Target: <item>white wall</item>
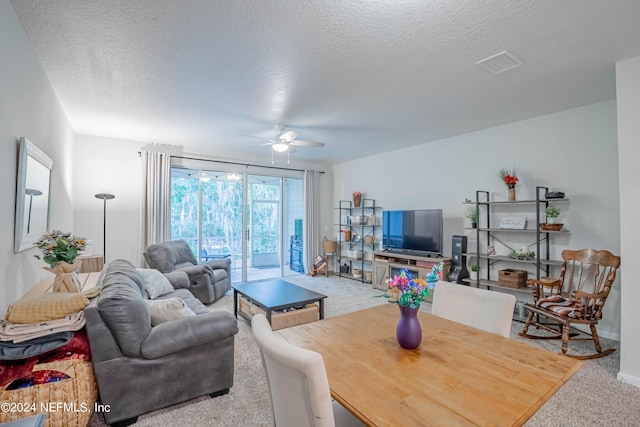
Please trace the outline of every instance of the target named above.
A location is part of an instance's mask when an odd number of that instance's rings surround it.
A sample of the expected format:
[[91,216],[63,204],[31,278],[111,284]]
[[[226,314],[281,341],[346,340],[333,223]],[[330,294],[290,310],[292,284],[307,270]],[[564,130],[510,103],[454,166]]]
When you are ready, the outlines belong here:
[[[618,194],[616,112],[615,100],[517,122],[340,164],[334,166],[334,206],[338,199],[350,200],[352,191],[360,191],[368,198],[372,198],[385,209],[413,209],[442,208],[444,215],[444,254],[451,254],[451,236],[470,232],[463,230],[466,206],[461,203],[467,198],[475,200],[475,190],[490,191],[494,200],[506,200],[507,191],[498,174],[502,167],[516,167],[520,181],[517,190],[517,199],[535,199],[535,186],[545,186],[565,192],[571,201],[563,221],[572,233],[555,239],[553,258],[558,258],[562,249],[592,247],[620,253],[619,199]],[[602,336],[620,338],[620,288],[618,283],[612,291],[599,330]]]
[[74,168],[75,220],[74,229],[79,234],[93,241],[93,254],[103,254],[104,234],[103,212],[104,200],[95,198],[98,193],[114,194],[116,198],[106,201],[106,261],[109,262],[119,258],[128,259],[136,265],[141,255],[138,246],[140,211],[139,201],[140,187],[140,157],[138,153],[144,144],[139,142],[83,135],[76,135]]
[[640,122],[638,118],[640,110],[640,57],[616,63],[619,165],[621,244],[622,268],[630,265],[630,274],[622,275],[622,301],[621,308],[622,314],[620,372],[617,378],[640,387],[640,328],[640,312],[637,308],[637,304],[640,299],[640,288],[632,268],[640,259],[636,245],[640,238],[640,225],[638,221],[638,212],[640,208],[640,174],[638,170],[638,159],[640,159]]
[[0,71],[0,184],[2,199],[0,206],[0,311],[0,317],[4,315],[8,305],[16,300],[40,280],[50,274],[41,268],[47,265],[33,257],[39,250],[31,249],[17,254],[13,252],[18,143],[20,137],[25,136],[49,156],[53,161],[51,188],[51,212],[50,223],[52,227],[72,231],[73,222],[72,171],[74,135],[31,43],[20,23],[10,2],[0,1],[0,57],[4,59]]

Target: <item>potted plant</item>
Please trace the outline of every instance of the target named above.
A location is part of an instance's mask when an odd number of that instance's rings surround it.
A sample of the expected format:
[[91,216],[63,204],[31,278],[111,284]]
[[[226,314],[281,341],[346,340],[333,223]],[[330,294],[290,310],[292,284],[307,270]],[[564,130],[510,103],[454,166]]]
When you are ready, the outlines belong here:
[[478,271],[479,267],[477,263],[473,263],[471,264],[470,265],[470,279],[475,280],[477,280],[478,275]]
[[471,207],[467,212],[466,217],[470,218],[472,228],[477,228],[479,216],[479,213],[477,207]]
[[557,207],[551,206],[549,206],[545,208],[546,222],[549,224],[555,224],[559,215],[560,215],[561,211],[561,209]]

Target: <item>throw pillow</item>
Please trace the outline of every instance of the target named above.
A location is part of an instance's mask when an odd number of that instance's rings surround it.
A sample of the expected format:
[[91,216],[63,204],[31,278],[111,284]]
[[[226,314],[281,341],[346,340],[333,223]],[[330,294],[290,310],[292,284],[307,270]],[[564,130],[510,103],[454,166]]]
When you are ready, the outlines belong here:
[[155,299],[163,295],[173,292],[174,289],[169,281],[160,271],[153,269],[143,269],[139,268],[138,271],[142,277],[145,289],[147,294],[150,299]]
[[169,298],[168,299],[156,300],[147,300],[152,326],[155,326],[161,323],[190,316],[194,316],[195,314],[186,304],[181,298]]
[[13,323],[35,323],[63,318],[71,314],[82,310],[89,304],[89,300],[86,295],[79,293],[56,292],[50,293],[48,292],[37,296],[22,298],[15,303],[9,306],[6,317],[6,320]]

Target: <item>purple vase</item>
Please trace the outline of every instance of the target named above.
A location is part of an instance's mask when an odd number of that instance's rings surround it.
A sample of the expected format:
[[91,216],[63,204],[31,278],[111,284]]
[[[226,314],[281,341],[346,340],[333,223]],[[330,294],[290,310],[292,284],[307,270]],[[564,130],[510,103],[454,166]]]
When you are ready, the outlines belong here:
[[399,306],[400,310],[400,317],[397,324],[396,333],[396,337],[399,345],[405,349],[414,349],[420,346],[422,338],[421,326],[417,316],[418,308],[412,308],[408,306]]

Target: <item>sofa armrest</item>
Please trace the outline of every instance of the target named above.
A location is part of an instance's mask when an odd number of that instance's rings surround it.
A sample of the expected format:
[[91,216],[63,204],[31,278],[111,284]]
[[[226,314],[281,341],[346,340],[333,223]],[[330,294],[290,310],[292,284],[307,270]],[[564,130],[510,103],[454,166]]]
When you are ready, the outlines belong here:
[[231,262],[232,261],[229,258],[225,259],[217,259],[208,261],[202,264],[203,265],[207,265],[214,269],[229,269]]
[[184,271],[180,270],[176,270],[168,273],[164,273],[164,276],[167,278],[174,289],[180,289],[182,288],[187,289],[190,287],[190,283],[188,274]]
[[183,318],[161,323],[153,328],[141,346],[141,356],[147,359],[155,359],[193,347],[232,336],[238,332],[237,320],[231,313],[224,311],[217,311]]
[[197,275],[204,274],[212,275],[211,268],[206,265],[201,265],[192,265],[183,267],[175,271],[181,271],[185,272],[188,276],[193,276]]

